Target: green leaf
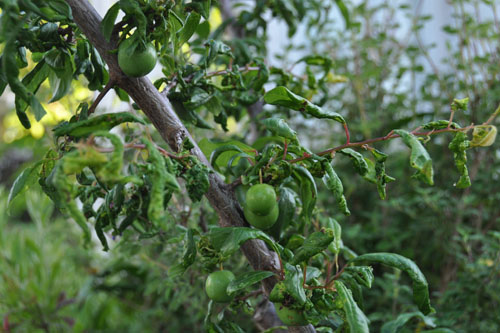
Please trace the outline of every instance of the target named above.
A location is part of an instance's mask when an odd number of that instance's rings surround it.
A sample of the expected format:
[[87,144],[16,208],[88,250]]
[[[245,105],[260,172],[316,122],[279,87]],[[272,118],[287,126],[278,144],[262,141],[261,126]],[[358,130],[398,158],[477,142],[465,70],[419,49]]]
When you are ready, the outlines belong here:
[[352,266],[345,268],[344,272],[348,273],[360,284],[367,287],[367,288],[371,288],[374,278],[373,272],[373,268],[369,266]]
[[72,122],[64,122],[54,128],[54,136],[59,137],[65,135],[76,137],[82,137],[90,135],[99,130],[109,130],[118,125],[125,122],[135,122],[143,124],[146,124],[145,121],[129,112],[120,112],[116,113],[108,113],[93,117],[82,121]]
[[317,189],[316,184],[313,177],[309,171],[305,168],[301,166],[295,164],[292,166],[293,170],[292,174],[298,183],[300,191],[299,193],[302,204],[302,210],[301,214],[305,219],[308,223],[310,220],[316,203],[317,197]]
[[395,180],[395,178],[388,176],[385,171],[385,162],[388,156],[385,154],[375,149],[371,150],[373,156],[375,157],[376,163],[370,160],[365,158],[368,166],[368,171],[363,177],[368,181],[376,184],[379,195],[382,200],[385,200],[386,196],[386,184],[390,182]]
[[474,147],[480,146],[481,147],[491,146],[494,142],[497,134],[497,128],[493,125],[479,125],[474,127],[473,132],[473,137],[470,143],[471,146]]
[[349,327],[350,332],[363,333],[369,333],[368,320],[362,310],[358,306],[353,297],[351,290],[348,289],[342,281],[336,280],[335,283],[335,287],[338,293],[339,301],[341,302],[343,310],[345,313],[347,323]]
[[[40,86],[48,77],[51,71],[49,67],[43,59],[22,79],[22,82],[25,86],[31,93],[36,94]],[[17,96],[15,100],[16,106],[16,110],[19,112],[25,112],[28,106],[27,102]],[[43,114],[37,113],[36,116],[37,120],[41,119],[41,115],[43,118],[44,112]]]
[[38,175],[38,172],[42,164],[46,160],[40,160],[33,165],[23,170],[15,180],[10,190],[8,198],[8,205],[10,205],[14,198],[21,194],[30,186],[35,183]]
[[467,105],[469,101],[469,98],[464,98],[462,99],[454,99],[451,105],[451,109],[453,112],[458,111],[466,111],[467,109]]
[[304,305],[306,303],[307,299],[305,291],[303,287],[303,273],[298,265],[294,266],[286,262],[285,267],[285,276],[284,283],[286,290],[295,300],[300,306]]
[[350,148],[346,148],[341,150],[340,149],[339,153],[346,155],[351,159],[354,165],[355,170],[362,176],[366,175],[368,172],[368,165],[362,154]]
[[177,32],[177,46],[179,47],[181,46],[188,41],[195,32],[198,25],[200,21],[201,17],[199,13],[192,11],[188,16],[182,29]]
[[310,258],[326,249],[330,245],[334,239],[334,229],[325,229],[321,231],[314,232],[307,237],[302,245],[295,251],[295,255],[291,262],[292,265],[296,265],[303,262],[307,262]]
[[384,323],[381,329],[381,333],[396,333],[400,331],[400,329],[404,327],[406,323],[408,323],[411,319],[416,318],[425,323],[425,326],[432,327],[436,326],[433,319],[425,316],[420,312],[413,312],[401,314],[394,320]]
[[217,160],[223,153],[232,151],[233,152],[238,152],[243,153],[243,151],[239,146],[232,144],[226,144],[228,145],[224,145],[220,146],[213,150],[210,156],[210,164],[212,165],[218,169],[217,164],[216,165]]
[[263,119],[262,123],[266,128],[268,130],[274,135],[279,136],[292,141],[296,141],[297,139],[297,133],[289,127],[287,123],[282,119],[276,118],[269,118],[264,120]]
[[467,164],[467,158],[466,151],[470,146],[470,142],[467,137],[466,133],[462,132],[457,132],[454,137],[454,138],[450,143],[448,147],[453,153],[455,165],[458,170],[460,174],[460,178],[456,185],[457,188],[466,188],[471,185],[471,181],[468,173]]
[[71,85],[73,78],[73,64],[69,55],[61,52],[63,60],[63,67],[59,69],[55,70],[49,76],[49,80],[51,88],[53,92],[53,96],[48,102],[51,103],[60,99],[66,95],[71,87]]
[[278,201],[279,215],[277,220],[270,230],[267,232],[272,235],[276,239],[280,239],[281,231],[287,228],[292,220],[295,214],[296,206],[295,199],[296,193],[290,189],[285,187],[280,187],[278,193],[279,200]]
[[142,11],[138,1],[134,0],[119,0],[120,7],[134,22],[140,35],[145,39],[146,35],[147,19],[145,15]]
[[349,12],[343,0],[335,0],[335,2],[341,13],[344,19],[346,25],[346,29],[350,27],[350,17]]
[[186,231],[184,248],[182,265],[185,269],[194,263],[197,254],[196,243],[194,239],[194,230],[190,228]]
[[242,275],[231,281],[227,287],[226,291],[227,291],[228,295],[233,295],[239,291],[251,286],[252,285],[261,281],[274,275],[274,272],[264,271],[250,271]]
[[333,193],[334,197],[337,202],[339,208],[344,215],[349,216],[350,212],[347,206],[347,203],[343,193],[344,191],[342,183],[340,179],[337,175],[330,163],[325,161],[324,166],[326,172],[323,178],[323,180],[328,189]]
[[[254,156],[255,149],[241,142],[236,140],[232,140],[223,142],[219,142],[213,141],[207,138],[204,138],[198,142],[198,145],[206,157],[210,160],[214,150],[220,147],[225,146],[235,146],[239,147],[240,151],[250,154]],[[217,158],[216,163],[217,167],[225,167],[234,154],[238,154],[238,150],[230,150],[221,153]],[[214,167],[216,166],[212,164]]]
[[61,15],[70,20],[73,20],[71,7],[63,0],[49,0],[51,1],[47,1],[48,6],[54,10],[56,12]]
[[110,7],[106,14],[101,22],[101,24],[100,28],[103,35],[108,42],[110,41],[111,36],[114,26],[117,17],[119,12],[120,7],[119,3],[115,3],[114,5]]
[[438,120],[436,121],[429,122],[423,125],[422,126],[423,129],[428,130],[438,130],[448,128],[448,127],[456,129],[461,127],[457,124],[453,122],[450,124],[449,120]]
[[342,229],[339,223],[333,218],[329,217],[327,221],[327,226],[334,231],[334,241],[329,244],[328,248],[333,254],[338,255],[343,246],[342,237],[341,239]]
[[317,118],[322,118],[331,119],[344,124],[345,122],[344,118],[339,114],[335,112],[331,111],[324,111],[318,106],[312,103],[306,99],[302,97],[295,94],[283,86],[279,86],[267,92],[264,96],[264,101],[269,104],[282,106],[294,110],[303,112]]
[[241,244],[250,239],[261,239],[276,252],[279,253],[278,245],[266,234],[260,230],[244,227],[215,227],[210,230],[208,236],[212,245],[216,250],[220,251],[222,256],[227,257],[239,250]]
[[433,174],[432,161],[428,153],[419,140],[412,134],[404,130],[394,130],[394,133],[400,136],[405,144],[411,149],[410,161],[410,165],[417,170],[417,171],[414,177],[420,180],[425,182],[430,185],[434,184],[433,178]]
[[419,309],[421,311],[426,315],[434,311],[430,304],[428,284],[424,276],[416,264],[411,260],[400,255],[391,253],[371,253],[362,255],[350,260],[349,263],[358,264],[362,262],[375,263],[379,263],[402,270],[409,275],[413,283],[413,298]]

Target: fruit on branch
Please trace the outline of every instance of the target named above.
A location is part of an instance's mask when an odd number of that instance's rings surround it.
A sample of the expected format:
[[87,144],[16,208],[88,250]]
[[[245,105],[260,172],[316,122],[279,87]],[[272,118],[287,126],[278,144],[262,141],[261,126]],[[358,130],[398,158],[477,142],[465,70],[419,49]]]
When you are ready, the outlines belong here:
[[244,206],[244,213],[245,217],[250,224],[258,229],[265,230],[273,226],[279,215],[279,211],[278,204],[276,200],[276,194],[274,189],[272,186],[265,184],[258,184],[253,186],[247,191]]
[[125,74],[132,77],[141,77],[151,72],[156,65],[157,59],[156,51],[153,44],[144,42],[133,37],[131,37],[121,42],[118,49],[118,62],[120,67]]
[[223,303],[228,302],[232,300],[232,296],[228,295],[226,290],[228,285],[231,281],[235,279],[234,275],[231,271],[225,270],[221,270],[212,273],[207,277],[205,285],[205,289],[207,294],[209,298],[216,302]]

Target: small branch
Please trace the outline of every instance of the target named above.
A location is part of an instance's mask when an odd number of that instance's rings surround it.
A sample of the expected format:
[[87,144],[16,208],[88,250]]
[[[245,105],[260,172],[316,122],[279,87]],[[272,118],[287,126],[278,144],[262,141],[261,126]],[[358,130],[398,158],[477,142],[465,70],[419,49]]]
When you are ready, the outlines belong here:
[[[366,140],[357,142],[348,143],[332,148],[323,151],[316,154],[316,155],[323,156],[346,148],[357,147],[361,147],[373,143],[401,137],[395,133],[394,135],[392,130],[391,132],[385,136]],[[428,136],[440,133],[453,132],[466,132],[475,126],[471,125],[466,127],[454,129],[455,128],[447,128],[439,130],[434,130],[426,132],[413,132],[411,133],[417,136]],[[295,163],[309,158],[313,155],[309,154],[304,154],[303,156],[289,161],[291,163]]]
[[345,124],[344,122],[343,126],[345,131],[346,137],[346,144],[349,144],[350,142],[350,135],[349,130],[346,122]]
[[487,125],[491,123],[495,118],[497,116],[500,114],[500,103],[499,105],[495,111],[488,119],[484,124],[483,122],[483,125]]
[[116,82],[116,81],[111,78],[110,78],[108,82],[101,92],[100,92],[98,96],[91,106],[88,111],[88,115],[92,114],[95,110],[98,105],[109,91],[112,87],[113,88]]

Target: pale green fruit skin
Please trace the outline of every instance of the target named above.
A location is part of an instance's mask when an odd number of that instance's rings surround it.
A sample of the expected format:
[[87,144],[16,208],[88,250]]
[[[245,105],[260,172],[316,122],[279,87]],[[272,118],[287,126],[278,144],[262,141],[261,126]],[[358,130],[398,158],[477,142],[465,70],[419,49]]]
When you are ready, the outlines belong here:
[[255,214],[248,208],[248,204],[244,206],[244,214],[247,221],[254,227],[262,230],[266,230],[270,228],[274,225],[278,218],[279,214],[279,209],[276,203],[271,210],[269,214],[262,216]]
[[129,42],[130,38],[122,42],[119,47],[118,52],[118,63],[123,72],[128,76],[133,77],[141,77],[151,72],[155,66],[157,61],[156,50],[152,44],[147,44],[146,49],[136,49],[132,54],[127,50],[131,43]]
[[302,311],[297,309],[292,309],[283,305],[282,303],[274,303],[276,311],[278,316],[285,325],[290,326],[304,326],[309,324]]
[[276,204],[276,195],[275,191],[273,187],[267,184],[258,184],[253,186],[247,191],[246,196],[246,206],[256,215],[264,216],[269,214]]
[[216,302],[223,303],[232,301],[232,296],[228,295],[226,290],[228,285],[231,281],[235,279],[234,274],[230,271],[225,270],[221,270],[212,273],[207,277],[205,285],[205,289],[207,294],[209,298]]

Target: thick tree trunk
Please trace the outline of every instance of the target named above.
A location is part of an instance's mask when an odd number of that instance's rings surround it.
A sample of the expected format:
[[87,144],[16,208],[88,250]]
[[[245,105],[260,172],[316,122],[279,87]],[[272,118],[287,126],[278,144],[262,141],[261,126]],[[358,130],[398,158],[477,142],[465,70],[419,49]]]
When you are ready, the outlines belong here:
[[[180,151],[183,140],[188,137],[195,146],[190,152],[209,167],[211,167],[208,161],[177,116],[169,100],[156,89],[147,77],[137,78],[127,77],[119,68],[116,54],[111,52],[116,46],[116,41],[107,42],[99,30],[101,18],[91,4],[85,0],[66,0],[72,9],[75,22],[97,50],[108,65],[110,77],[121,88],[127,92],[151,121],[163,138],[174,151]],[[231,226],[248,226],[243,217],[242,210],[234,196],[233,192],[215,172],[210,177],[210,187],[206,196],[212,206],[217,212],[220,218],[219,224],[224,227]],[[249,240],[241,248],[244,254],[254,269],[259,270],[279,271],[275,253],[270,251],[261,240]],[[268,295],[276,282],[276,278],[268,278],[263,283],[264,290]],[[311,327],[307,327],[294,329],[295,332],[311,332],[315,330]]]

